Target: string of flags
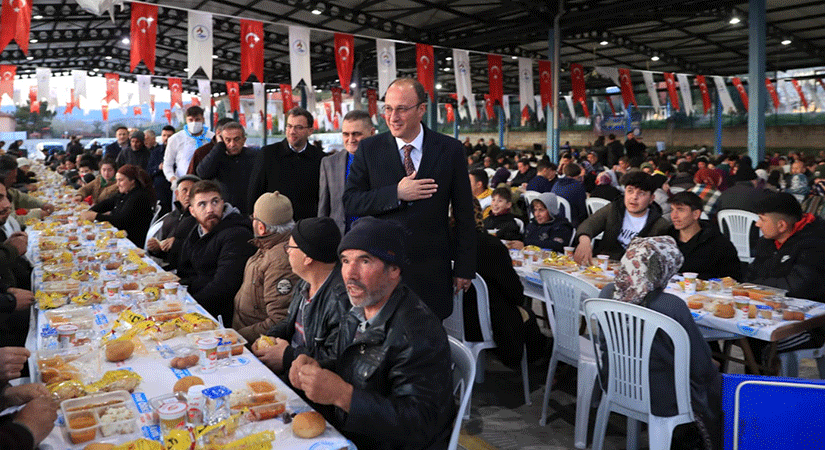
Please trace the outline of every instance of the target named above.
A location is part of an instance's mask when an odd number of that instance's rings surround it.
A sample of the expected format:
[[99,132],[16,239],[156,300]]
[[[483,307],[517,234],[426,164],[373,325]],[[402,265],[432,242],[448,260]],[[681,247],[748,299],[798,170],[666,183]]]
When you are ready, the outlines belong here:
[[[666,97],[673,109],[693,114],[692,86],[699,88],[704,115],[711,109],[710,86],[705,75],[662,73],[607,67],[594,67],[595,73],[612,80],[620,88],[623,106],[638,105],[635,98],[633,72],[640,72],[654,109],[661,108],[655,75],[660,73],[667,90]],[[265,121],[264,112],[264,22],[240,18],[240,81],[225,81],[230,112],[240,112],[240,86],[247,82],[252,82],[255,111]],[[213,35],[213,14],[188,10],[188,37],[187,58],[189,79],[200,70],[208,79],[198,79],[198,95],[192,100],[205,106],[214,101],[211,91]],[[141,63],[154,75],[158,19],[158,5],[129,1],[131,8],[130,35],[130,73]],[[283,113],[293,107],[292,90],[303,84],[310,110],[315,110],[315,93],[312,87],[310,63],[310,28],[289,25],[290,84],[280,83]],[[519,100],[521,116],[527,120],[533,112],[541,120],[546,107],[552,103],[552,66],[550,61],[538,60],[539,95],[534,95],[533,59],[520,57],[518,61]],[[342,93],[349,93],[354,59],[354,34],[334,33],[334,54],[341,87],[332,87],[332,105],[323,105],[329,122],[339,121],[342,116]],[[2,3],[0,22],[0,52],[13,40],[27,55],[32,6],[28,0],[9,0]],[[470,72],[469,50],[452,49],[456,89],[454,105],[450,104],[445,119],[455,121],[455,111],[462,118],[478,119],[480,114],[476,107]],[[377,121],[378,113],[377,103],[396,76],[395,41],[376,39],[378,90],[366,90],[369,114]],[[509,97],[504,93],[502,55],[487,54],[488,93],[484,94],[484,110],[488,118],[495,117],[494,107],[499,104],[509,116]],[[564,97],[572,116],[576,115],[575,105],[588,117],[585,67],[579,64],[570,64],[572,92]],[[416,75],[434,101],[434,47],[416,42]],[[37,68],[37,83],[30,92],[31,108],[39,110],[39,101],[47,101],[50,109],[57,105],[57,96],[49,87],[50,69]],[[86,72],[72,71],[74,86],[66,103],[69,115],[79,103],[80,96],[86,98]],[[13,83],[16,76],[16,65],[0,65],[0,94],[15,100]],[[139,106],[133,108],[134,113],[142,112],[140,105],[148,104],[154,116],[154,102],[148,91],[153,75],[137,75]],[[736,108],[722,76],[710,76],[725,112],[735,112]],[[120,103],[118,88],[121,79],[118,73],[105,74],[107,95],[100,104],[108,109],[111,102]],[[113,15],[113,4],[123,4],[123,0],[75,0],[88,11],[99,14],[106,9]],[[168,77],[172,109],[183,107],[181,78]],[[748,108],[748,94],[740,78],[732,77],[731,82],[738,92],[743,105]],[[797,79],[788,78],[804,108],[809,106],[802,84]],[[766,88],[776,109],[780,107],[779,95],[771,79],[765,78]],[[813,102],[819,105],[816,88],[813,84]],[[778,86],[785,90],[786,79],[778,79]],[[608,96],[608,104],[614,114],[616,109]],[[825,81],[817,78],[817,82],[825,91]]]

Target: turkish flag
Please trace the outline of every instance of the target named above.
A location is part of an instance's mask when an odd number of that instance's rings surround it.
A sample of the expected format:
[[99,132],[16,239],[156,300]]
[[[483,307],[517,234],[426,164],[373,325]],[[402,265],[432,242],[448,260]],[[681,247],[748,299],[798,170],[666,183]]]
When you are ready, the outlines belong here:
[[131,23],[130,40],[131,44],[130,61],[130,72],[134,72],[138,63],[143,60],[150,72],[154,74],[155,64],[158,6],[149,4],[133,2],[131,5]]
[[745,110],[747,110],[749,106],[748,97],[747,91],[745,89],[739,77],[733,77],[732,83],[735,87],[739,93],[741,99],[744,106]]
[[40,108],[39,109],[40,104],[38,100],[37,85],[33,85],[29,87],[30,112],[39,112]]
[[212,123],[215,124],[218,122],[219,118],[217,111],[216,109],[214,113],[213,111],[213,119]]
[[485,102],[485,108],[488,120],[491,120],[495,118],[495,114],[493,102],[492,97],[490,94],[484,94]]
[[292,95],[292,86],[289,84],[281,84],[280,86],[282,102],[283,102],[283,108],[284,114],[290,110],[294,107]]
[[105,73],[106,85],[106,94],[105,101],[108,105],[108,103],[113,100],[119,104],[119,74],[113,73]]
[[529,107],[526,106],[522,109],[521,114],[521,122],[522,126],[526,125],[529,121],[530,117],[530,112]]
[[244,127],[246,127],[246,118],[244,113],[239,113],[239,123]]
[[153,115],[154,114],[155,108],[155,95],[153,94],[151,95],[150,96],[150,112],[151,110]]
[[141,116],[142,114],[142,109],[140,106],[137,106],[133,107],[133,112],[134,116]]
[[674,107],[676,111],[680,110],[677,91],[675,81],[675,77],[674,73],[670,73],[664,72],[663,74],[667,87],[670,97],[672,106]]
[[[772,99],[775,109],[778,110],[780,106],[780,101],[777,93],[775,87],[769,78],[765,79],[766,88]],[[825,89],[825,86],[822,87]]]
[[377,102],[377,91],[374,89],[367,89],[366,93],[368,101],[368,112],[371,117],[375,117],[378,115]]
[[450,102],[445,104],[446,116],[446,122],[454,122],[455,118],[453,106]]
[[352,73],[354,56],[354,40],[353,35],[340,33],[334,33],[334,44],[336,60],[336,65],[341,87],[348,93],[350,93],[350,82]]
[[552,61],[541,60],[538,62],[539,68],[540,94],[543,109],[552,104]]
[[68,102],[64,111],[64,115],[72,113],[75,106],[75,100],[74,89],[70,89],[70,98]]
[[333,126],[333,129],[340,129],[340,124],[339,115],[335,115],[332,122]]
[[170,124],[171,126],[172,120],[172,114],[171,109],[165,109],[164,112],[164,116],[166,117],[168,124]]
[[270,131],[273,129],[273,119],[272,114],[269,114],[269,112],[266,116],[266,128],[269,132]]
[[7,94],[11,100],[14,98],[14,90],[13,88],[15,75],[16,75],[16,65],[0,65],[0,100],[2,100],[2,95]]
[[434,100],[434,58],[433,47],[430,45],[416,43],[417,76],[418,80],[424,86],[425,91],[429,93],[432,100]]
[[503,105],[503,84],[502,61],[502,57],[499,55],[494,55],[488,54],[488,67],[489,93],[490,101],[492,102],[491,106],[498,102],[498,104]]
[[589,118],[590,114],[586,104],[585,84],[583,67],[579,64],[571,64],[570,68],[571,74],[573,95],[573,99],[579,103],[582,107],[585,117]]
[[4,50],[7,45],[14,39],[23,53],[28,54],[29,38],[33,0],[3,0],[0,12],[0,51]]
[[605,98],[611,110],[612,114],[612,115],[616,115],[615,106],[614,108],[613,102],[611,96],[605,96]]
[[168,77],[168,84],[170,92],[171,97],[170,106],[172,108],[177,105],[183,108],[182,95],[182,82],[180,78]]
[[704,75],[696,75],[696,82],[699,86],[702,97],[704,112],[704,114],[707,114],[711,107],[711,103],[710,96],[706,81]]
[[230,109],[229,113],[233,113],[240,110],[240,102],[239,87],[237,82],[226,82],[227,93],[229,100]]
[[808,108],[808,104],[803,92],[799,83],[797,79],[791,79],[791,82],[798,94],[802,103],[802,104],[807,111]]
[[198,96],[192,96],[190,100],[190,106],[199,106],[201,105],[200,98],[199,100]]
[[822,80],[824,79],[817,79],[817,81],[823,89],[824,91],[825,89],[825,81]]
[[332,121],[332,106],[329,102],[325,102],[324,104],[325,114],[326,112],[327,121],[331,123]]
[[332,87],[331,89],[333,104],[333,109],[335,114],[334,118],[341,117],[342,115],[342,89],[338,87]]
[[103,117],[104,122],[108,122],[109,118],[109,108],[108,104],[102,104],[101,107],[102,119]]
[[638,107],[635,99],[635,95],[633,91],[633,86],[631,77],[629,69],[618,68],[620,82],[621,86],[620,87],[625,108],[626,109],[631,102],[634,106]]
[[258,82],[264,82],[264,35],[262,22],[254,20],[240,19],[241,27],[240,39],[241,41],[241,83],[244,83],[250,75],[255,74]]

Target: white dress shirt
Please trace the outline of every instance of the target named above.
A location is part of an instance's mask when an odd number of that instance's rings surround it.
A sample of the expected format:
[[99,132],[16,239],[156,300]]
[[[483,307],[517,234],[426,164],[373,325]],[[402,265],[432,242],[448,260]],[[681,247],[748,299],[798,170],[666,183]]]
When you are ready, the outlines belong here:
[[403,165],[405,156],[403,147],[408,144],[413,146],[410,156],[416,171],[418,171],[423,152],[423,128],[419,123],[419,132],[415,138],[409,143],[405,142],[400,138],[395,138],[400,156]]

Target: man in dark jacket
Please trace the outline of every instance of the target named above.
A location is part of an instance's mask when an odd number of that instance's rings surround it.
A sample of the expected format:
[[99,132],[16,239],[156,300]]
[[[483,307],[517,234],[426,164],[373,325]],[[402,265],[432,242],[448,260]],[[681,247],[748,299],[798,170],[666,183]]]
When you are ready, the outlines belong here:
[[212,181],[204,180],[194,184],[190,193],[190,211],[198,223],[190,232],[183,242],[178,273],[181,279],[181,284],[188,285],[188,291],[196,301],[215,317],[222,314],[224,322],[228,324],[233,316],[234,295],[242,284],[244,267],[247,259],[257,250],[249,241],[254,237],[249,219],[241,215],[235,207],[223,201],[220,192],[220,187]]
[[634,133],[627,133],[627,138],[624,144],[626,156],[630,159],[631,165],[633,167],[639,167],[643,161],[646,153],[646,146],[642,143],[635,139]]
[[728,238],[721,234],[714,225],[699,221],[703,208],[703,203],[700,197],[693,192],[683,191],[672,196],[668,201],[671,206],[670,216],[673,224],[668,233],[675,239],[685,261],[678,272],[696,272],[699,279],[706,280],[713,278],[719,278],[730,277],[736,280],[741,280],[741,268],[736,249]]
[[255,344],[252,350],[260,360],[276,373],[288,373],[295,358],[303,353],[317,360],[326,360],[334,357],[340,319],[350,310],[350,304],[337,260],[337,248],[341,238],[340,232],[333,219],[326,217],[304,219],[298,222],[293,229],[286,248],[291,268],[301,279],[294,290],[287,317],[275,325],[267,334],[275,338],[274,346],[266,347]]
[[304,109],[296,107],[287,112],[286,127],[286,140],[263,147],[256,156],[247,191],[247,209],[252,210],[255,202],[263,193],[277,191],[289,198],[293,206],[294,220],[317,216],[319,198],[320,166],[324,154],[320,149],[308,143],[308,138],[313,132],[313,115]]
[[129,149],[130,145],[130,138],[128,128],[124,126],[119,126],[116,131],[116,141],[111,143],[106,146],[103,152],[103,157],[115,160],[121,152]]
[[511,187],[519,187],[525,184],[529,184],[531,180],[535,177],[537,173],[536,169],[531,167],[528,158],[521,158],[517,163],[517,168],[518,172],[515,176],[510,182]]
[[116,158],[116,162],[119,167],[127,164],[131,164],[147,170],[149,160],[151,152],[145,145],[145,134],[141,131],[134,131],[129,139],[130,145],[129,149],[120,152]]
[[334,359],[320,362],[302,354],[293,362],[289,377],[294,387],[304,391],[308,399],[318,404],[326,419],[360,448],[377,450],[388,449],[427,449],[446,448],[455,414],[452,390],[450,351],[446,334],[439,318],[408,288],[401,281],[401,269],[404,259],[403,230],[393,222],[363,216],[343,238],[338,248],[342,265],[342,276],[353,307],[341,321]]
[[245,215],[253,210],[247,209],[246,200],[246,192],[255,158],[255,154],[252,150],[245,146],[246,136],[243,126],[237,122],[230,122],[223,125],[220,131],[221,139],[217,141],[212,149],[197,166],[197,175],[203,179],[213,179],[222,187],[222,197],[239,209],[241,213]]
[[169,271],[177,268],[182,244],[189,232],[197,225],[197,221],[191,214],[189,208],[189,195],[193,185],[201,179],[196,176],[187,174],[176,180],[176,195],[175,208],[160,219],[162,223],[159,234],[149,237],[146,248],[151,256],[161,259],[168,264],[165,268]]
[[[639,171],[631,171],[622,178],[622,182],[625,186],[624,196],[597,211],[579,225],[576,239],[578,243],[574,257],[578,263],[590,265],[594,255],[607,254],[612,259],[620,259],[631,240],[637,236],[646,237],[666,234],[670,224],[662,215],[661,208],[654,202],[652,181],[649,174]],[[591,240],[603,232],[603,236],[594,249]]]

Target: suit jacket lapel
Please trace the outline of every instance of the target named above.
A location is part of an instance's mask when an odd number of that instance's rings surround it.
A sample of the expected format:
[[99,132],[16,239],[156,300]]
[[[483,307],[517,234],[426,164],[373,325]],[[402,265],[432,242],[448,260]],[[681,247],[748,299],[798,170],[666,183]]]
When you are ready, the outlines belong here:
[[438,150],[433,140],[433,131],[430,130],[422,124],[422,127],[424,131],[423,141],[422,156],[419,166],[417,178],[425,178],[435,173],[434,166],[437,162],[438,158]]
[[390,154],[382,156],[388,161],[389,166],[395,175],[395,179],[398,180],[406,176],[406,171],[403,164],[395,137],[389,132],[386,133],[388,142],[387,144]]

